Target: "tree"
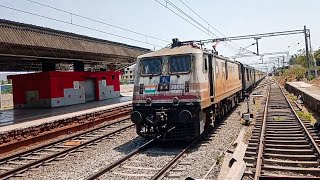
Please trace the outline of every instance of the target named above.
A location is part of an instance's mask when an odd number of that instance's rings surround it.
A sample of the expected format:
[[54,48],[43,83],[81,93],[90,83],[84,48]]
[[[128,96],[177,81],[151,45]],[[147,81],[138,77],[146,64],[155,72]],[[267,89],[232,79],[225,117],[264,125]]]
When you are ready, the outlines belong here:
[[314,54],[314,58],[316,59],[317,65],[318,66],[320,66],[320,49],[319,49],[315,51]]
[[306,53],[304,49],[299,49],[301,50],[297,50],[299,51],[291,57],[290,62],[291,65],[302,65],[303,67],[307,67],[307,64]]

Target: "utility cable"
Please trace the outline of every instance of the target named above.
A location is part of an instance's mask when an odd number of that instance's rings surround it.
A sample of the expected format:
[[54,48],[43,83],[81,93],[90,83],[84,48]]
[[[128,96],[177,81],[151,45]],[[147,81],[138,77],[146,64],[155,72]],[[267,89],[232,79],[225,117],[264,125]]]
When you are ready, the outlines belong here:
[[[208,30],[209,32],[209,27],[213,28],[213,29],[225,38],[227,38],[223,33],[216,28],[214,27],[207,21],[202,17],[195,11],[184,2],[182,0],[178,0],[184,5],[196,15],[207,24],[208,24]],[[252,54],[252,51],[248,50],[247,47],[243,48],[234,43],[230,40],[231,43],[236,46],[240,49],[246,50],[247,52],[251,52]]]
[[[208,34],[210,36],[210,34],[212,34],[211,36],[214,37],[219,38],[219,36],[215,34],[208,29],[199,22],[193,18],[184,11],[182,10],[177,6],[169,0],[164,0],[168,3],[174,8],[187,17],[197,24],[208,32],[205,33]],[[225,46],[231,49],[236,52],[237,50],[237,49],[231,46],[225,42],[224,41],[222,42],[226,45]]]
[[[202,29],[193,23],[189,20],[184,17],[173,10],[166,5],[168,4],[162,4],[164,3],[157,1],[159,0],[155,0],[155,1],[172,12],[173,13],[181,18],[196,28],[206,34],[208,34],[208,32]],[[237,52],[237,50],[235,50],[229,47],[232,51]],[[172,3],[170,4],[172,7],[176,9],[174,6],[172,6]],[[193,19],[195,21],[192,17],[191,20]],[[197,23],[198,25],[198,22],[194,22]],[[168,2],[167,0],[165,1]],[[201,26],[203,27],[202,24]]]
[[157,40],[168,43],[170,43],[170,41],[165,40],[152,36],[138,32],[121,27],[108,23],[104,22],[88,17],[82,15],[76,14],[72,12],[61,9],[41,3],[36,1],[30,0],[26,0],[26,1],[39,5],[56,10],[62,12],[69,14],[72,16],[75,16],[88,20],[98,23],[115,28],[132,33],[143,36],[147,38],[149,38]]
[[62,23],[68,24],[79,27],[90,30],[95,31],[97,32],[106,34],[120,38],[129,40],[145,44],[151,45],[157,47],[164,47],[162,46],[139,40],[127,37],[115,34],[104,31],[89,27],[78,24],[65,21],[50,17],[34,13],[26,11],[19,9],[14,8],[2,5],[0,5],[0,7],[12,10],[23,13],[39,17],[55,21]]
[[[207,31],[208,31],[208,36],[210,32],[213,36],[218,38],[218,36],[211,31],[210,31],[209,27],[208,29],[200,23],[185,12],[182,10],[169,0],[165,0],[166,4],[166,6],[164,7],[168,8],[167,5],[169,2],[169,6],[170,5],[177,10],[182,14],[184,15],[199,25],[204,29]],[[185,6],[193,12],[205,22],[210,26],[214,28],[212,29],[218,30],[212,26],[197,13],[187,5],[180,0]],[[235,52],[238,52],[238,48],[235,48],[227,43],[228,42],[223,41],[224,45],[229,48]],[[244,50],[253,54],[255,54],[254,52],[249,50],[245,48],[242,48]],[[234,45],[240,48],[241,48],[241,47],[232,42]],[[218,32],[225,37],[219,30]],[[159,3],[158,0],[157,2]],[[206,31],[205,33],[207,34]]]
[[297,38],[294,42],[290,44],[286,50],[286,51],[290,51],[289,50],[295,47],[303,41],[304,41],[304,36],[303,34],[303,39],[300,38],[302,37]]

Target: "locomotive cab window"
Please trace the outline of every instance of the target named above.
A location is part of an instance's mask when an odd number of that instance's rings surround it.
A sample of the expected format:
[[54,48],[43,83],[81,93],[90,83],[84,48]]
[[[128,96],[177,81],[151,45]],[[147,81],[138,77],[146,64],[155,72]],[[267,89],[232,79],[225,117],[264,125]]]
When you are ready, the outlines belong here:
[[145,59],[142,59],[140,65],[141,63],[141,74],[144,75],[160,75],[162,70],[162,59],[160,58],[149,58]]
[[173,56],[169,57],[169,72],[173,74],[178,73],[188,73],[190,72],[191,64],[191,55],[187,55],[183,56]]

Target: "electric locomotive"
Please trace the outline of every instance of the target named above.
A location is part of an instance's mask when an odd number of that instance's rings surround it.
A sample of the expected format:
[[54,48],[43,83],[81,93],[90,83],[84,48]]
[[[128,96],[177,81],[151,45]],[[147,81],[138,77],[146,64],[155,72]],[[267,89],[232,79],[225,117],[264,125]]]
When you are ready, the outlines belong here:
[[241,66],[239,62],[230,61],[224,57],[216,55],[213,51],[205,50],[192,43],[183,43],[174,38],[171,47],[164,48],[138,57],[135,72],[133,99],[133,111],[131,115],[131,120],[135,123],[137,133],[141,136],[147,138],[152,138],[160,136],[161,140],[190,140],[198,136],[204,131],[205,127],[216,122],[235,106],[242,97],[242,81]]

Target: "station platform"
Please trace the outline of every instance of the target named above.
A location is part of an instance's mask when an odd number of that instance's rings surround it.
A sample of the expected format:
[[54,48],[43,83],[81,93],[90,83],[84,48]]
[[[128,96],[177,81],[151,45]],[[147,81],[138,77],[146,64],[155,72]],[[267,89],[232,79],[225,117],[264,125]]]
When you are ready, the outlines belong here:
[[28,127],[40,125],[44,123],[48,123],[63,119],[65,119],[92,113],[97,112],[124,105],[131,104],[132,97],[131,93],[124,93],[121,97],[100,101],[96,101],[87,103],[70,106],[61,107],[50,109],[22,109],[4,110],[0,111],[0,134],[4,132],[20,129],[28,128]]
[[310,84],[300,81],[297,82],[287,82],[285,85],[286,90],[291,93],[292,93],[297,96],[301,96],[303,100],[304,104],[305,104],[310,108],[318,112],[320,112],[320,88]]

